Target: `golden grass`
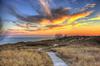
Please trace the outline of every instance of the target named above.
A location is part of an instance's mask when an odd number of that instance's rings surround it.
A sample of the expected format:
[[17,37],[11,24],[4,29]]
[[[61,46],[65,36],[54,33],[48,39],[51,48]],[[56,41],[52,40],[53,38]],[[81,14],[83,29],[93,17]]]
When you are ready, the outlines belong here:
[[48,55],[44,52],[42,52],[35,50],[31,49],[33,50],[4,50],[0,51],[0,66],[53,66],[52,63],[52,62]]
[[85,47],[79,46],[81,47],[71,46],[67,46],[65,47],[61,47],[54,49],[60,54],[61,58],[62,56],[65,61],[66,62],[70,65],[68,66],[100,66],[100,48],[94,47]]

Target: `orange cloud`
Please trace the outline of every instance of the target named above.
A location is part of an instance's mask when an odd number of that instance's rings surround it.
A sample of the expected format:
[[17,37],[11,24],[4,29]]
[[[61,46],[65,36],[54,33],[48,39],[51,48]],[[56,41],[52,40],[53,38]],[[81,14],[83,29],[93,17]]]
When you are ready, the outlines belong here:
[[[40,29],[31,31],[29,31],[22,29],[20,29],[16,30],[18,29],[14,30],[16,29],[10,30],[8,31],[9,35],[54,35],[58,33],[70,35],[84,35],[91,36],[95,35],[93,36],[99,35],[100,37],[100,29],[97,28],[100,28],[100,25],[95,25],[81,26],[88,23],[80,23],[74,24],[76,20],[77,21],[79,19],[84,18],[92,14],[94,12],[92,11],[87,11],[85,12],[80,13],[69,15],[62,15],[59,17],[52,19],[46,19],[46,18],[41,20],[40,26],[41,25]],[[98,18],[100,17],[91,19],[92,20],[100,19]],[[48,29],[42,29],[42,27],[46,28]]]
[[84,18],[92,14],[94,12],[92,11],[85,11],[87,12],[78,13],[70,15],[62,15],[56,18],[52,19],[42,19],[40,24],[44,26],[49,25],[53,25],[62,24],[66,22],[66,24],[71,24],[75,22],[75,21],[79,19]]

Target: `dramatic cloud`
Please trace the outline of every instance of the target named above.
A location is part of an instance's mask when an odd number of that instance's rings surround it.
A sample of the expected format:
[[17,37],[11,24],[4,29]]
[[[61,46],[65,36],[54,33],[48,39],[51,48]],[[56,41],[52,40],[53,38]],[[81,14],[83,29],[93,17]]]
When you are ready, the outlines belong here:
[[[15,16],[15,17],[19,20],[12,23],[16,24],[17,27],[25,28],[25,31],[29,31],[29,33],[32,33],[33,31],[33,34],[36,34],[36,31],[38,34],[38,32],[42,34],[43,34],[44,31],[45,32],[47,32],[47,33],[48,35],[49,33],[48,33],[49,31],[50,33],[50,34],[54,31],[53,35],[54,33],[55,35],[56,31],[60,31],[61,29],[62,33],[64,29],[65,32],[73,29],[74,28],[78,27],[78,28],[84,25],[85,25],[89,24],[87,23],[90,19],[91,21],[96,20],[100,20],[100,17],[90,18],[86,20],[82,18],[84,18],[88,17],[94,13],[94,10],[90,9],[93,8],[97,5],[94,3],[88,3],[84,6],[83,6],[80,8],[64,7],[66,6],[60,7],[58,7],[54,8],[50,6],[51,3],[56,5],[56,6],[61,4],[56,4],[58,3],[53,0],[38,0],[38,4],[35,4],[33,0],[29,0],[28,2],[32,8],[33,9],[38,13],[35,15],[25,15],[18,12],[20,11],[18,11],[16,6],[13,6],[9,5],[8,7],[10,15],[11,14]],[[76,2],[78,0],[72,0],[72,2]],[[73,13],[71,12],[73,9]],[[79,8],[79,11],[76,11],[78,10]],[[76,10],[74,10],[75,8]],[[38,6],[40,7],[37,7]],[[74,12],[75,11],[77,12]],[[46,33],[45,33],[44,34],[46,34]]]

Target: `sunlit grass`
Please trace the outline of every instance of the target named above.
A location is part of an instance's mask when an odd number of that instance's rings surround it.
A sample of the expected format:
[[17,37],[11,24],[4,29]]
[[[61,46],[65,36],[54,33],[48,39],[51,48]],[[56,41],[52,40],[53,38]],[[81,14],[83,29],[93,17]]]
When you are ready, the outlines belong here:
[[100,48],[94,47],[88,47],[78,46],[80,47],[72,46],[65,46],[67,47],[63,47],[57,48],[55,49],[66,62],[67,64],[68,62],[69,66],[100,66]]
[[4,50],[0,51],[0,66],[53,66],[52,63],[51,59],[49,57],[45,52],[41,52],[36,50],[30,49],[32,50],[27,50],[23,49],[25,50]]

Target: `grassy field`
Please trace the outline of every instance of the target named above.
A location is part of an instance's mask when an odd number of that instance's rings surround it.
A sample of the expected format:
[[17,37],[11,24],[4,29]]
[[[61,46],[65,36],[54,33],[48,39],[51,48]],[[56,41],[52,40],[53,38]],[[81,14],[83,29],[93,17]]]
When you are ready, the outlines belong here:
[[59,56],[60,56],[64,59],[67,64],[69,64],[69,66],[100,66],[100,48],[96,47],[92,47],[78,46],[68,46],[64,47],[59,47],[54,49],[58,52]]
[[0,66],[53,66],[52,60],[51,59],[47,54],[46,52],[53,51],[58,53],[58,56],[62,58],[68,65],[69,66],[100,66],[100,38],[98,37],[94,38],[96,37],[79,37],[81,36],[77,37],[78,36],[74,37],[66,37],[58,39],[47,40],[35,42],[19,42],[14,44],[10,44],[2,45],[0,47]]
[[16,50],[1,50],[0,53],[0,66],[53,66],[52,62],[48,55],[44,52],[42,51],[43,52],[39,51],[38,51],[34,49],[26,49],[22,50],[24,49],[18,50],[14,49]]

